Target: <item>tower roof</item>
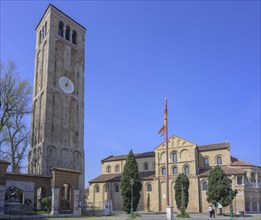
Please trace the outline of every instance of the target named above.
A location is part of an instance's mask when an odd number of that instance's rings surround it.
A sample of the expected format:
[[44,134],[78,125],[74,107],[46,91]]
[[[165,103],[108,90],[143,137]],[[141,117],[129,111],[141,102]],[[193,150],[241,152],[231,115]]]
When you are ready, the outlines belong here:
[[36,30],[41,22],[44,16],[50,7],[53,8],[68,18],[77,24],[85,30],[86,30],[86,28],[77,22],[69,16],[63,12],[53,5],[51,4],[49,4],[40,20],[35,29]]

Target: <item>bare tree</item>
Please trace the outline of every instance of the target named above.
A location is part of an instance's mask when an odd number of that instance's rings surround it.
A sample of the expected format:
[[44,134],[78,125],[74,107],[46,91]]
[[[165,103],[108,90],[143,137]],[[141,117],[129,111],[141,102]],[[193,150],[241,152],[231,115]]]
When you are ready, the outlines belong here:
[[29,145],[29,131],[26,121],[27,117],[31,112],[31,87],[29,83],[25,80],[19,80],[18,74],[15,62],[11,61],[5,66],[5,65],[1,63],[0,86],[0,159],[8,160],[11,164],[12,168],[12,172],[19,173],[22,167],[22,162],[25,157],[25,153],[28,145]]
[[8,121],[11,116],[15,114],[27,114],[31,113],[31,109],[30,105],[31,101],[31,87],[28,82],[29,81],[19,79],[17,70],[15,62],[9,61],[7,66],[1,63],[0,86],[0,133]]
[[25,153],[30,141],[30,133],[26,125],[23,121],[23,119],[24,115],[18,114],[12,116],[7,124],[5,129],[3,129],[3,141],[4,139],[3,145],[5,146],[6,150],[3,154],[10,160],[11,164],[11,172],[16,173],[20,173],[22,166],[22,162],[25,157]]

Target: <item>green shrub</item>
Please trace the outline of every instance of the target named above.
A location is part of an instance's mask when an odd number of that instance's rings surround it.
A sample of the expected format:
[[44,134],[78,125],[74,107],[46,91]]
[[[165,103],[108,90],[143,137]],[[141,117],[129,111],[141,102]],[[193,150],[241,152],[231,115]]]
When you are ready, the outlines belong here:
[[62,198],[61,203],[61,209],[64,210],[68,210],[70,208],[70,204],[68,199],[64,198]]
[[51,211],[52,203],[52,197],[45,197],[41,199],[41,202],[43,209],[49,212]]
[[183,213],[177,214],[178,219],[179,218],[190,218],[190,217],[188,213],[185,212],[182,214]]

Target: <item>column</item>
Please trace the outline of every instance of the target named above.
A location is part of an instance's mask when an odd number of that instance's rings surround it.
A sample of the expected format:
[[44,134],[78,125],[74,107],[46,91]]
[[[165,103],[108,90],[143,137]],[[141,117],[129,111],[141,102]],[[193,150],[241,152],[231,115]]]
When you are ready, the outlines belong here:
[[73,43],[72,42],[72,31],[70,29],[69,38],[69,42]]
[[259,185],[258,182],[258,172],[256,172],[255,175],[256,188],[260,187],[257,185]]
[[5,202],[5,185],[0,185],[0,217],[4,215],[5,213],[4,214]]
[[73,214],[75,216],[79,216],[80,215],[79,204],[79,190],[74,190],[74,199]]
[[250,184],[251,175],[251,172],[248,170],[246,174],[247,178],[247,180]]
[[63,37],[66,38],[66,27],[64,27],[63,32]]
[[[155,210],[153,211],[160,211],[161,198],[160,181],[158,178],[155,182],[157,183],[155,184],[154,185],[155,189],[153,193],[154,194],[154,198],[158,198],[154,200],[152,200],[155,207]],[[157,167],[158,169],[158,166]]]
[[112,200],[113,199],[113,195],[112,190],[113,192],[113,186],[112,182],[108,183],[110,184],[109,187],[110,185],[109,190],[110,194],[110,198],[108,199]]
[[60,188],[52,188],[52,208],[51,215],[57,215],[59,214],[58,210],[59,202],[59,196]]

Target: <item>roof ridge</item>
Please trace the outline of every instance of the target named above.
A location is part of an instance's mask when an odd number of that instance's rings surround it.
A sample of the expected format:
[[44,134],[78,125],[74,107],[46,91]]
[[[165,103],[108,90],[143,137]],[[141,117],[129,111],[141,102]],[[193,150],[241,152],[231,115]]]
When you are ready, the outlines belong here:
[[[100,161],[103,162],[104,162],[109,159],[118,158],[125,159],[125,156],[127,159],[128,154],[124,154],[120,155],[110,155],[110,156],[105,158],[102,160]],[[149,157],[145,155],[149,153],[154,153],[154,151],[145,151],[147,152],[135,153],[134,155],[135,159],[137,157],[142,157],[143,154],[144,156],[145,157]]]
[[198,145],[198,147],[208,146],[215,145],[221,145],[222,144],[229,145],[229,142],[219,142],[221,143],[208,144],[202,145]]
[[102,163],[103,161],[112,157],[114,156],[112,155],[109,156],[101,160]]
[[229,142],[222,142],[224,143],[219,143],[204,145],[197,146],[197,147],[200,152],[205,151],[212,151],[218,149],[229,149],[230,147],[230,146]]

